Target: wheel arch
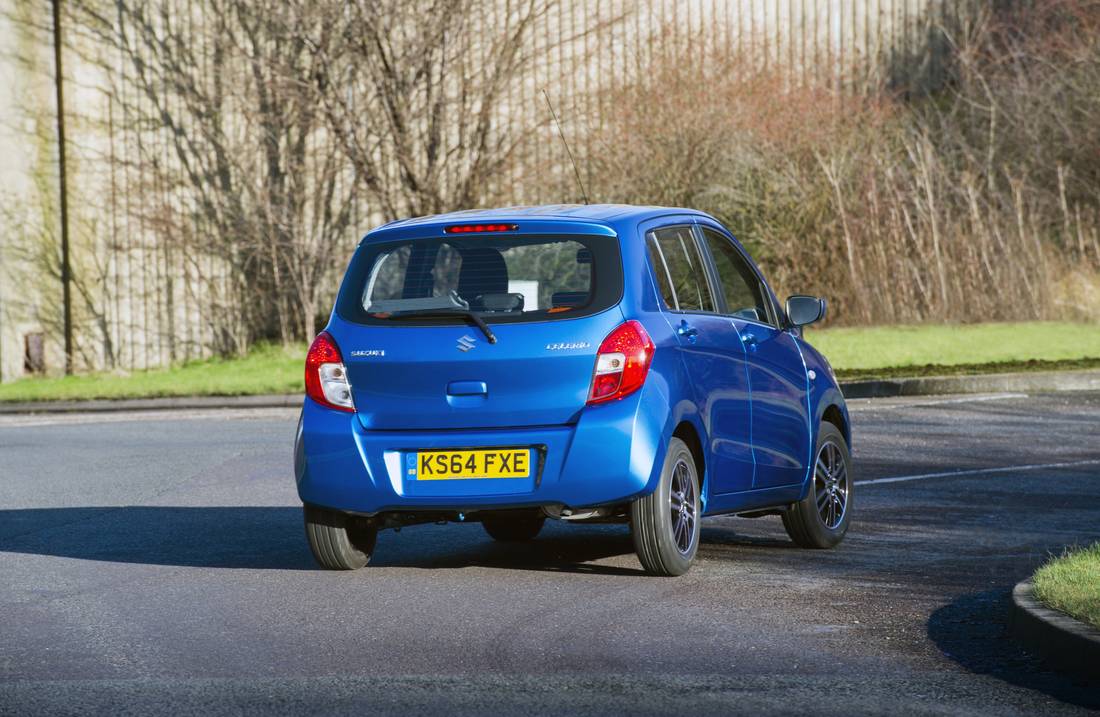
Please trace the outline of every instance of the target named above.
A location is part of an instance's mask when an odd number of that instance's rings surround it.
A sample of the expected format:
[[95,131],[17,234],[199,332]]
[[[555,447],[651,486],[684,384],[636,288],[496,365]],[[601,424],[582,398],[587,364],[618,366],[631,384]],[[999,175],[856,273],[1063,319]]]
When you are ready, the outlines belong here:
[[844,397],[838,387],[830,386],[819,394],[813,397],[815,409],[813,413],[815,420],[812,426],[812,434],[815,447],[819,427],[822,421],[826,421],[836,426],[843,436],[850,451],[852,444],[852,436],[850,418]]
[[852,444],[850,417],[842,394],[837,387],[829,387],[820,394],[814,397],[814,421],[811,427],[811,442],[806,473],[799,498],[801,500],[810,488],[814,457],[820,432],[820,426],[824,421],[836,426],[841,433],[850,452]]
[[821,421],[831,423],[836,426],[843,436],[849,448],[851,444],[850,428],[848,419],[844,411],[842,411],[839,405],[835,403],[831,403],[824,408],[822,414]]

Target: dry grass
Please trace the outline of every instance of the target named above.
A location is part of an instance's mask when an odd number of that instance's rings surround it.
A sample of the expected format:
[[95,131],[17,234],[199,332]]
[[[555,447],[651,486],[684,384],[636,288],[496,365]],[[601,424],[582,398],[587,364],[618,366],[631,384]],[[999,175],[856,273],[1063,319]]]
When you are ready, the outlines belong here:
[[591,163],[594,195],[602,200],[698,207],[717,215],[748,245],[782,293],[811,292],[830,297],[834,319],[847,324],[1050,319],[1095,320],[1100,314],[1100,93],[1100,2],[1096,0],[1046,0],[1010,14],[987,14],[951,37],[956,49],[951,82],[936,94],[904,102],[885,96],[840,95],[820,88],[791,86],[779,72],[763,72],[742,58],[717,53],[690,64],[658,57],[637,82],[618,89],[606,106],[617,108],[597,132]]

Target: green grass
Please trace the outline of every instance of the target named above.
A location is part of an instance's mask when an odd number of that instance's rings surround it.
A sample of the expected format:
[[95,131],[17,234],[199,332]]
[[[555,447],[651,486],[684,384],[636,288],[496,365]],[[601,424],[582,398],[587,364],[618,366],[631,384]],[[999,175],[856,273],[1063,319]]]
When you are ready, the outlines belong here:
[[1100,542],[1086,548],[1068,552],[1061,557],[1053,559],[1037,571],[1033,579],[1036,597],[1048,606],[1100,629]]
[[[806,337],[828,357],[841,379],[1100,368],[1100,326],[1093,324],[1031,322],[1008,324],[900,326],[808,330]],[[193,362],[169,369],[134,372],[128,375],[98,374],[59,378],[32,378],[0,385],[0,401],[21,401],[207,395],[246,395],[301,392],[305,344],[288,348],[262,344],[244,358]]]
[[1024,322],[961,325],[883,326],[807,330],[807,339],[825,355],[842,378],[981,373],[1032,370],[1060,370],[1074,368],[1092,368],[1100,366],[1100,325],[1094,324],[1054,322]]
[[124,375],[106,373],[53,378],[30,378],[0,385],[0,401],[74,400],[79,399],[109,399],[207,395],[220,396],[295,393],[303,391],[303,369],[306,346],[302,345],[286,348],[275,345],[256,346],[246,357],[227,360],[213,359],[190,362],[170,369],[139,371]]

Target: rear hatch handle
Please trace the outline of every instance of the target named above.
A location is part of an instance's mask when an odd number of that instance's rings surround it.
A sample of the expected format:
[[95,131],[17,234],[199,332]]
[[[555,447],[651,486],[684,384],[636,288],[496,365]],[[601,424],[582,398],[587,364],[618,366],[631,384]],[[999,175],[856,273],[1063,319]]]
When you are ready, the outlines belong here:
[[453,381],[447,384],[447,394],[454,396],[481,395],[487,394],[487,383],[483,381],[473,381],[468,380],[464,381]]

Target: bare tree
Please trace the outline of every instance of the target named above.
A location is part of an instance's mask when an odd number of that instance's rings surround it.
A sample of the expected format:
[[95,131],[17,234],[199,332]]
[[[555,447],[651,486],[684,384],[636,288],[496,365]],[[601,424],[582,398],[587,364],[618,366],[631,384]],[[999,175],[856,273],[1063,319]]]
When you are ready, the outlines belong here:
[[[196,257],[213,256],[220,268],[205,294],[220,297],[229,310],[209,312],[220,352],[241,351],[256,337],[308,338],[332,296],[342,248],[348,245],[357,206],[373,217],[386,219],[474,206],[510,191],[518,154],[548,119],[542,108],[522,108],[515,99],[535,83],[534,71],[552,56],[582,66],[585,37],[603,24],[570,33],[554,25],[559,0],[395,0],[321,3],[231,0],[78,0],[72,11],[106,64],[123,62],[123,72],[108,72],[124,118],[121,131],[137,135],[142,173],[128,189],[132,195],[156,185],[155,200],[137,205],[145,226],[169,252],[200,270]],[[529,112],[529,122],[504,121],[518,111]]]
[[[308,340],[332,299],[343,260],[361,222],[475,206],[506,196],[514,197],[523,154],[545,138],[549,115],[541,103],[528,104],[550,77],[585,72],[590,37],[620,20],[601,10],[578,27],[561,0],[414,0],[290,2],[231,0],[75,0],[67,5],[70,51],[82,65],[98,64],[110,114],[106,121],[93,109],[78,119],[102,132],[111,145],[99,153],[111,186],[92,238],[82,237],[79,252],[101,260],[96,247],[106,247],[111,259],[94,263],[102,277],[79,290],[80,303],[96,314],[107,346],[107,365],[118,359],[121,343],[151,347],[156,358],[121,363],[146,365],[192,355],[193,339],[177,335],[177,326],[190,325],[189,304],[202,306],[197,319],[208,327],[200,340],[219,354],[242,352],[256,339]],[[145,337],[127,341],[127,330]]]
[[251,339],[274,336],[284,341],[313,335],[316,320],[332,293],[324,280],[333,268],[335,249],[348,243],[354,183],[341,153],[322,126],[323,118],[312,78],[318,71],[316,54],[303,43],[301,30],[320,31],[319,15],[283,3],[210,0],[185,6],[170,0],[154,2],[81,0],[74,9],[81,25],[108,49],[106,59],[121,58],[127,71],[112,75],[130,130],[143,134],[141,162],[164,176],[158,186],[172,188],[160,201],[140,207],[163,241],[187,259],[197,254],[214,256],[230,275],[222,296],[241,314],[248,336],[224,334],[219,351],[242,350]]
[[549,119],[542,105],[525,106],[513,98],[530,96],[540,64],[560,55],[580,67],[584,60],[584,37],[622,18],[609,16],[572,34],[563,27],[552,27],[559,0],[327,0],[313,7],[326,18],[318,32],[303,32],[321,71],[312,76],[331,132],[337,137],[372,208],[387,219],[477,206],[503,195],[522,148]]

